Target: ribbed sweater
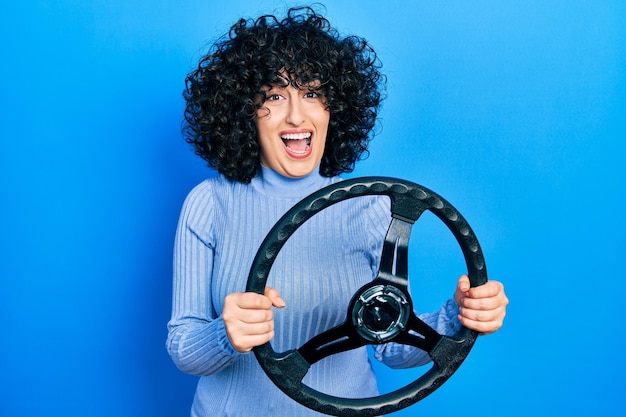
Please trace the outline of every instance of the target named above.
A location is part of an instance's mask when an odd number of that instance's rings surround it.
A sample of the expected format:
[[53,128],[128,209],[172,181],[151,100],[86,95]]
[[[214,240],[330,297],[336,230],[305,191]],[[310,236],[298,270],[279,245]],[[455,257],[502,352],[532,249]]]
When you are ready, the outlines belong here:
[[[181,371],[200,376],[191,411],[193,417],[240,416],[323,416],[300,405],[278,390],[260,368],[253,353],[238,353],[230,344],[221,315],[226,294],[244,291],[252,261],[264,237],[282,215],[306,195],[341,179],[324,177],[316,172],[298,180],[286,178],[265,167],[249,184],[232,182],[220,176],[204,181],[191,191],[184,202],[175,238],[172,318],[168,324],[167,350]],[[345,321],[348,303],[356,291],[376,275],[383,240],[390,221],[389,201],[386,197],[372,196],[346,200],[322,211],[306,222],[292,235],[276,258],[267,285],[277,288],[287,307],[275,310],[275,337],[271,344],[277,353],[297,348],[312,337]],[[360,348],[328,357],[313,365],[304,380],[305,384],[319,391],[344,398],[360,398],[378,395],[377,384],[366,348]],[[393,343],[375,347],[375,358],[392,367],[408,367],[421,365],[429,361],[428,355],[418,349]],[[442,334],[454,334],[460,325],[456,317],[458,310],[454,302],[449,299],[438,312],[422,315],[422,319]]]

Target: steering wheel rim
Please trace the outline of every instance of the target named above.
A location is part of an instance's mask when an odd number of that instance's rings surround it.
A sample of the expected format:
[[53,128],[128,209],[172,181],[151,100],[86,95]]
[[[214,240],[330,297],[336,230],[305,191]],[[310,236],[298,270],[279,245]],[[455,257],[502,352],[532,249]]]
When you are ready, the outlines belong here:
[[[471,287],[479,286],[487,282],[486,266],[480,245],[473,231],[462,215],[447,201],[431,190],[415,183],[391,177],[362,177],[339,182],[316,191],[295,205],[274,225],[259,248],[250,269],[246,291],[263,294],[271,268],[279,252],[291,235],[304,223],[320,211],[343,200],[369,195],[385,195],[391,198],[392,222],[386,235],[378,277],[356,293],[348,308],[348,321],[313,338],[299,349],[276,353],[269,342],[253,349],[259,364],[277,387],[294,400],[311,409],[334,416],[376,416],[391,413],[410,406],[435,391],[458,369],[476,341],[477,333],[462,326],[459,332],[451,337],[441,335],[416,318],[407,288],[408,276],[402,264],[400,274],[389,264],[390,252],[394,252],[394,263],[397,256],[407,258],[408,235],[413,224],[426,209],[439,218],[453,234],[462,250],[466,263]],[[368,344],[394,342],[416,345],[427,351],[433,361],[433,367],[413,382],[392,392],[369,398],[340,398],[317,391],[301,383],[313,362],[331,354]],[[384,307],[394,309],[397,305],[401,319],[391,320],[398,328],[380,330],[362,322],[364,306],[372,293],[375,299],[385,298]],[[336,333],[347,333],[349,341],[333,345],[327,341],[337,339]],[[409,330],[424,333],[425,345],[410,335]],[[405,293],[408,299],[404,299],[399,293]],[[404,312],[410,308],[409,318]]]

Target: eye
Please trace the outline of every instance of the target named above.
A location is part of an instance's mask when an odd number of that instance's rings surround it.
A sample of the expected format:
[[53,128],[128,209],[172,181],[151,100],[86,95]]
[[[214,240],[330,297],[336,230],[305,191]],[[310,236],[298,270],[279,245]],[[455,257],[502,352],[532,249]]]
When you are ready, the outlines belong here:
[[283,97],[280,95],[275,93],[271,93],[266,95],[266,101],[276,101],[281,99]]
[[308,91],[304,94],[304,98],[309,99],[317,99],[321,98],[322,94],[320,92],[316,91]]

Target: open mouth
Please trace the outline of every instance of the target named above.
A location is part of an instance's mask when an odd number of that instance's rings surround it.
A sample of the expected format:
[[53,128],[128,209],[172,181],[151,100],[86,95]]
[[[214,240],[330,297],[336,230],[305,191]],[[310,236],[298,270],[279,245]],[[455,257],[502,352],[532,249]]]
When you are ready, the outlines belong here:
[[280,136],[282,140],[289,153],[295,156],[306,156],[310,149],[311,139],[312,134],[309,132],[306,133],[302,133],[286,134]]

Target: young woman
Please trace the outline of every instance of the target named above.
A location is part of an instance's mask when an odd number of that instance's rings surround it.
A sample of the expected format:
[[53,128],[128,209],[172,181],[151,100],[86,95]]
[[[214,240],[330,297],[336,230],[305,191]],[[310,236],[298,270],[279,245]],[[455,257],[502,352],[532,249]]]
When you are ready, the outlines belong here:
[[[216,43],[186,80],[186,139],[219,175],[198,185],[188,196],[182,210],[175,243],[173,308],[166,347],[175,363],[182,371],[201,376],[192,407],[192,416],[320,416],[287,397],[272,384],[249,351],[254,347],[270,341],[277,352],[297,348],[314,336],[345,321],[347,304],[357,289],[375,277],[385,234],[390,221],[389,202],[383,197],[363,197],[345,201],[320,212],[298,229],[278,255],[265,294],[243,293],[253,258],[264,237],[281,215],[309,193],[340,180],[340,173],[349,172],[366,152],[381,100],[384,81],[376,54],[365,40],[355,36],[341,37],[325,18],[310,8],[291,9],[282,21],[271,15],[237,22],[226,36]],[[454,296],[436,312],[419,316],[441,334],[453,335],[462,325],[486,334],[501,327],[508,301],[501,283],[494,281],[470,290],[467,276],[459,278]],[[359,398],[378,395],[375,377],[365,347],[324,358],[310,369],[304,381],[311,388],[340,397]],[[392,367],[418,366],[429,361],[428,355],[416,348],[392,343],[375,347],[375,357]]]

